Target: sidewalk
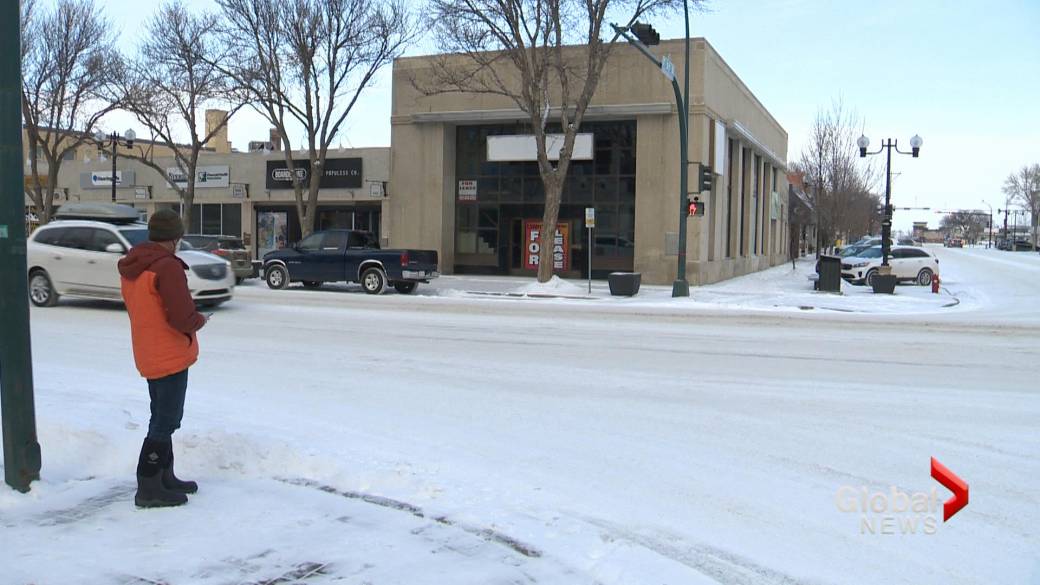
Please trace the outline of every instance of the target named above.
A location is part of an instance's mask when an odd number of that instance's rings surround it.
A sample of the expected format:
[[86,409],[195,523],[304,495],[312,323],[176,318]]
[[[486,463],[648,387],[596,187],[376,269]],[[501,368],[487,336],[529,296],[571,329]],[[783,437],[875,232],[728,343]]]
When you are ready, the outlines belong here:
[[894,295],[875,295],[870,288],[842,283],[842,294],[815,292],[809,278],[814,272],[815,258],[807,257],[799,260],[795,270],[789,263],[759,272],[708,285],[691,287],[690,298],[671,298],[671,285],[642,285],[638,294],[632,297],[612,297],[606,280],[593,280],[590,293],[587,280],[563,280],[539,285],[529,277],[448,275],[420,288],[418,293],[427,296],[462,298],[495,298],[534,302],[568,302],[623,307],[711,308],[774,311],[809,311],[814,310],[878,314],[927,313],[945,311],[958,306],[959,300],[944,289],[939,295],[931,293],[930,287],[900,285]]

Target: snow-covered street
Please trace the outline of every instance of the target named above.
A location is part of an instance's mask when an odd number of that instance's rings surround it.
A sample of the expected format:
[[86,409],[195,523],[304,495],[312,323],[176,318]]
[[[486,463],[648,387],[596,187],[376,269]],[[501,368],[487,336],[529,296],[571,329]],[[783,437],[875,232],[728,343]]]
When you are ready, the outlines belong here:
[[[876,297],[863,287],[848,287],[842,296],[811,292],[811,260],[695,290],[690,300],[672,301],[666,287],[646,287],[633,299],[610,298],[598,281],[590,298],[538,298],[470,293],[478,286],[504,293],[529,281],[446,277],[415,295],[363,295],[358,287],[275,291],[254,280],[241,288],[200,333],[201,359],[191,370],[184,425],[174,437],[179,472],[202,486],[186,507],[140,511],[133,506],[134,468],[148,419],[148,391],[133,366],[127,317],[120,304],[73,300],[31,312],[37,421],[44,462],[41,479],[27,495],[0,486],[0,582],[15,584],[429,583],[704,584],[1040,584],[1040,254],[930,248],[941,259],[944,293],[933,296],[926,287],[900,286],[895,297]],[[846,486],[880,492],[938,492],[940,507],[933,532],[902,530],[908,514],[891,512],[893,531],[863,529],[876,514],[841,511],[835,496]],[[932,456],[970,484],[971,504],[943,523],[941,504],[951,494],[928,475]]]

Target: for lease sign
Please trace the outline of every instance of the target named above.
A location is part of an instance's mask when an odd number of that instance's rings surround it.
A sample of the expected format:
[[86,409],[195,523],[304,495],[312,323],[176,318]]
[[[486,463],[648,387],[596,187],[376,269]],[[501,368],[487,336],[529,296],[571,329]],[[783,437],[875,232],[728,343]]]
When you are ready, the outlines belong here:
[[[539,253],[543,244],[542,231],[542,222],[538,220],[524,220],[524,236],[525,240],[524,251],[524,269],[537,270],[539,263]],[[554,270],[566,271],[570,269],[569,223],[557,223],[557,228],[551,243],[553,250],[553,266]]]

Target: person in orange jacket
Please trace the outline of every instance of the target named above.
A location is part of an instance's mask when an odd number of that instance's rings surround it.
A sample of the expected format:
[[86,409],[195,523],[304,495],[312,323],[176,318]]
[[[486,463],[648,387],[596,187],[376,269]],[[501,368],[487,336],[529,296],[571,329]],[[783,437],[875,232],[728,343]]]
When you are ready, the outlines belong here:
[[149,241],[135,246],[118,263],[121,280],[121,290],[130,320],[133,351],[136,367],[148,383],[151,415],[147,434],[139,454],[135,503],[139,507],[160,507],[181,505],[187,502],[187,494],[198,492],[196,482],[177,479],[173,467],[172,433],[179,428],[182,420],[189,368],[198,358],[199,348],[196,333],[208,320],[196,310],[188,288],[185,273],[187,265],[174,254],[185,231],[179,214],[167,208],[153,213],[148,223]]

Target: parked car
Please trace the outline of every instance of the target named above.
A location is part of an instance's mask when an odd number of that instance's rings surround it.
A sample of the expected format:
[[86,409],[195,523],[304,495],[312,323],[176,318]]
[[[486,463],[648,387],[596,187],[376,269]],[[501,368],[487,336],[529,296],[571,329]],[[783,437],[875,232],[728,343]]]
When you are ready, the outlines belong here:
[[[120,280],[117,263],[132,247],[148,240],[148,225],[138,222],[137,210],[128,206],[87,204],[65,204],[59,212],[55,220],[35,230],[27,241],[27,252],[30,299],[34,305],[42,307],[54,306],[61,296],[122,300]],[[190,250],[190,246],[183,245],[176,255],[190,267],[186,271],[189,291],[196,304],[210,308],[232,299],[235,280],[228,261],[212,254]]]
[[1013,251],[1035,251],[1036,249],[1030,239],[1019,238],[1012,242],[1009,242],[1007,249]]
[[207,252],[228,260],[231,264],[236,280],[236,284],[240,284],[244,279],[254,277],[254,272],[251,257],[241,238],[232,236],[218,235],[205,235],[192,234],[183,236],[183,241],[191,245],[193,249]]
[[428,250],[381,250],[375,237],[369,232],[339,229],[316,232],[292,247],[266,253],[263,259],[264,278],[271,289],[283,289],[293,282],[300,282],[309,288],[316,288],[327,282],[359,282],[366,293],[379,295],[390,285],[402,294],[411,294],[420,282],[425,283],[439,276],[437,251]]
[[[933,274],[939,274],[939,260],[924,248],[905,246],[896,246],[891,249],[889,264],[898,281],[913,282],[921,286],[930,285]],[[880,246],[874,246],[859,253],[859,254],[842,259],[842,278],[854,284],[872,285],[873,279],[879,272],[882,262],[882,250]]]
[[959,248],[963,248],[964,243],[962,239],[958,238],[948,238],[944,243],[946,247]]

